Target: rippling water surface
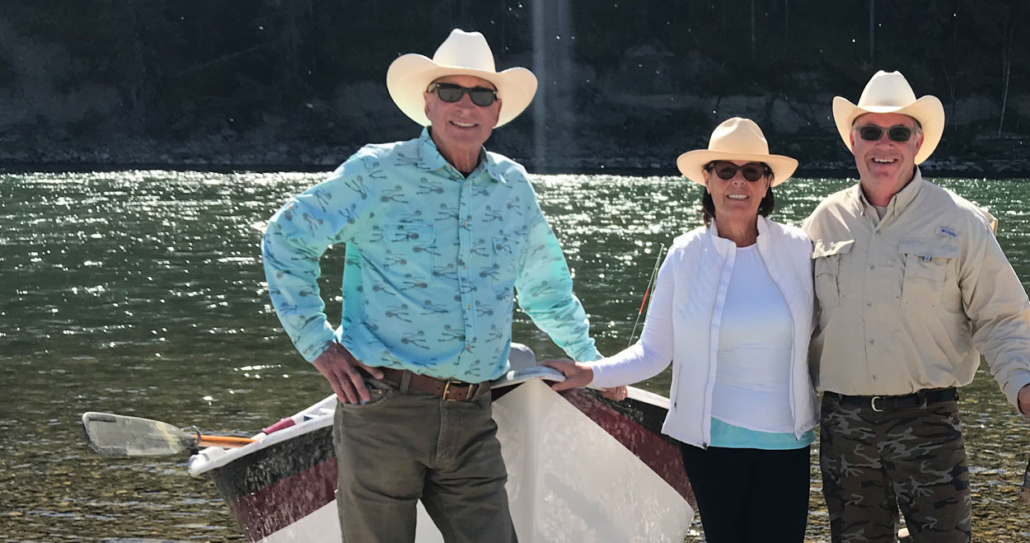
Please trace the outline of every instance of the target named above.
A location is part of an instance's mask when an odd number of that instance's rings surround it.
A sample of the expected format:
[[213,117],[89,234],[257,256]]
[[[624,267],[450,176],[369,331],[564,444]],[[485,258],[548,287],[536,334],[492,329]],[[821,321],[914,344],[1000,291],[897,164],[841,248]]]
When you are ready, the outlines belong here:
[[[244,541],[211,482],[188,477],[184,458],[142,460],[101,458],[87,449],[78,420],[83,411],[105,411],[163,420],[179,426],[195,425],[207,432],[247,435],[330,394],[321,377],[296,354],[269,307],[258,248],[262,224],[287,197],[323,179],[321,174],[228,174],[141,171],[133,172],[7,175],[0,177],[0,533],[6,541]],[[613,353],[626,345],[659,246],[699,224],[696,187],[680,178],[557,175],[534,177],[541,204],[563,243],[602,353]],[[1028,450],[1030,428],[1005,401],[984,368],[961,399],[968,451],[971,455],[975,541],[1030,541],[1030,509],[1016,501]],[[1025,284],[1030,278],[1030,182],[953,179],[940,182],[992,211],[1001,220],[998,237]],[[797,179],[777,188],[777,220],[797,225],[823,196],[851,184],[851,180]],[[342,249],[324,257],[322,289],[332,321],[338,321]],[[521,313],[514,324],[514,338],[532,346],[541,358],[561,354]],[[810,541],[828,541],[819,474],[814,469]],[[661,374],[643,387],[667,395],[669,379]]]

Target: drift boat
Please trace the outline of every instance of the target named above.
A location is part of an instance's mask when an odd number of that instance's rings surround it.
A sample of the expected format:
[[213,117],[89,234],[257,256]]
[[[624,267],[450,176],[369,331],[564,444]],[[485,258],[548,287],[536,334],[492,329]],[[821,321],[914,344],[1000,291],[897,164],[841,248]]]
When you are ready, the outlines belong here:
[[[581,389],[555,393],[546,382],[563,380],[560,372],[512,357],[514,370],[493,385],[493,412],[508,473],[507,489],[513,521],[521,541],[532,543],[555,542],[683,542],[693,515],[693,497],[676,442],[659,433],[668,409],[668,399],[631,387],[626,401],[610,402],[594,391]],[[189,473],[212,478],[249,541],[272,543],[297,542],[339,542],[341,538],[334,492],[338,474],[332,439],[333,415],[337,400],[333,395],[284,420],[255,438],[254,442],[239,449],[207,448],[190,458]],[[416,542],[439,543],[443,538],[419,503]]]

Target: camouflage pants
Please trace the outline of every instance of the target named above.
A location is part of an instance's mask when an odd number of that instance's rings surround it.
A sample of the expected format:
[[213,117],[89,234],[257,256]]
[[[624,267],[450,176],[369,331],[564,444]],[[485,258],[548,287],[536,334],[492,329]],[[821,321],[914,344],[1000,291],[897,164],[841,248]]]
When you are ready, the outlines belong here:
[[822,402],[820,463],[823,477],[823,489],[829,513],[833,543],[894,542],[897,529],[899,507],[903,514],[913,542],[969,542],[971,538],[971,498],[968,480],[968,472],[956,401],[942,401],[921,406],[876,412],[870,405],[843,404],[835,394],[825,394]]

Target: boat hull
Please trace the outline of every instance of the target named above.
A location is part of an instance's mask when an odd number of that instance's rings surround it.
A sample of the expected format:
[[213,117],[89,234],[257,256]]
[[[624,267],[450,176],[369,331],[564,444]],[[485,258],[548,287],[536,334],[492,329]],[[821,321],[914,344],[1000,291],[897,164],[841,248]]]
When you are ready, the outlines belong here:
[[[522,383],[496,389],[493,409],[508,475],[507,488],[513,521],[521,541],[633,542],[683,541],[693,514],[693,497],[675,443],[658,432],[666,411],[661,398],[636,390],[630,399],[616,403],[602,399],[595,391],[579,390],[555,394],[544,381],[532,379]],[[314,407],[318,415],[300,425],[268,436],[244,450],[221,453],[207,449],[191,461],[191,473],[211,476],[249,540],[273,543],[298,541],[315,542],[341,541],[334,494],[337,471],[331,436],[331,398]],[[416,542],[423,543],[444,541],[419,503]]]

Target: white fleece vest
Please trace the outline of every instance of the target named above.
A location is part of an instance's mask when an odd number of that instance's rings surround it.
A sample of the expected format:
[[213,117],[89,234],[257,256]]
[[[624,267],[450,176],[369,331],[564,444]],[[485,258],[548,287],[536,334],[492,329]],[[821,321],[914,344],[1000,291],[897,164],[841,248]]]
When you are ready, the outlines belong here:
[[[663,427],[664,433],[684,443],[705,448],[710,442],[711,401],[717,365],[718,338],[726,292],[734,264],[735,254],[733,241],[719,237],[713,225],[688,232],[675,240],[663,265],[673,272],[672,292],[656,292],[656,296],[672,296],[673,375],[670,393],[670,408]],[[817,398],[807,364],[808,348],[813,326],[814,300],[811,265],[811,242],[802,230],[778,224],[758,216],[758,251],[772,279],[786,300],[793,323],[793,350],[791,359],[790,402],[795,434],[798,438],[817,424]],[[595,362],[595,385],[602,386],[633,383],[648,378],[668,366],[668,359],[658,361],[658,365],[630,363],[635,356],[644,356],[639,344],[611,358]]]

